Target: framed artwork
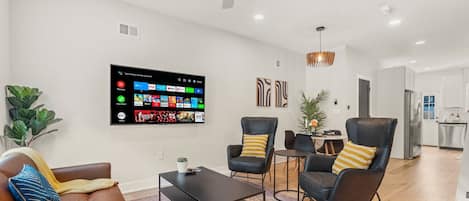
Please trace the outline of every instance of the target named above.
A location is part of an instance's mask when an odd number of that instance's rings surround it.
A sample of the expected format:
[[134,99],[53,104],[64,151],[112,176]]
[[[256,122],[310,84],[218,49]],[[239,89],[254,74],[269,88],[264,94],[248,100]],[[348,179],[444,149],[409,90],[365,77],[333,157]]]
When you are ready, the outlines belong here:
[[256,80],[257,86],[256,96],[257,102],[257,106],[264,107],[270,107],[271,105],[271,86],[272,84],[270,79],[264,78],[257,78],[257,82]]
[[275,90],[276,94],[275,101],[275,106],[284,108],[288,107],[288,88],[287,81],[282,81],[276,80],[275,83]]

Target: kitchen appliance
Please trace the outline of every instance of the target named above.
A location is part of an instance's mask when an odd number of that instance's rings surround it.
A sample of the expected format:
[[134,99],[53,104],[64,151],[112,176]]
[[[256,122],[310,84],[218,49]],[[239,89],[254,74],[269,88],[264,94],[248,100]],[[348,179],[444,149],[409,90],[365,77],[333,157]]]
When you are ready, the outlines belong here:
[[467,123],[465,122],[439,122],[439,133],[438,131],[439,146],[440,148],[444,148],[463,149],[464,147],[464,143],[467,131]]
[[413,159],[421,154],[422,136],[421,130],[422,124],[422,105],[421,94],[410,90],[405,90],[404,115],[404,159]]

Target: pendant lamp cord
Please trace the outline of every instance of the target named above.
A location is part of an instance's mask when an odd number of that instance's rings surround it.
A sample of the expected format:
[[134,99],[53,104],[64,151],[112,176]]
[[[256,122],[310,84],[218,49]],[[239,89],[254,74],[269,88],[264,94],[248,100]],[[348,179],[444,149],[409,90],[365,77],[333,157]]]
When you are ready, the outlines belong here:
[[320,51],[318,52],[322,52],[322,31],[319,31],[320,37]]

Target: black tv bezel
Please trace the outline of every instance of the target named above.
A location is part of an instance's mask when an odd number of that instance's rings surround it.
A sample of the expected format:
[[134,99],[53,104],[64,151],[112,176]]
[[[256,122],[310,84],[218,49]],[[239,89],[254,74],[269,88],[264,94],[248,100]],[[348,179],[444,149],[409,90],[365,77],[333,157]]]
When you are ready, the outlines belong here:
[[[130,126],[153,125],[173,125],[196,124],[205,124],[207,120],[206,119],[206,108],[207,104],[206,99],[206,76],[202,75],[193,74],[176,72],[172,71],[160,70],[153,68],[143,67],[139,67],[124,65],[115,64],[111,64],[109,73],[110,75],[110,80],[109,84],[110,92],[109,96],[110,110],[110,117],[109,121],[111,126]],[[157,122],[148,122],[138,123],[134,122],[128,123],[114,123],[113,120],[113,91],[115,88],[113,85],[113,67],[122,68],[127,68],[135,70],[151,71],[156,72],[168,73],[183,76],[200,77],[203,81],[203,94],[202,96],[205,106],[203,110],[204,114],[204,122],[176,122],[172,123],[164,122],[159,123]],[[184,110],[179,111],[185,111]],[[178,110],[173,110],[176,111]]]

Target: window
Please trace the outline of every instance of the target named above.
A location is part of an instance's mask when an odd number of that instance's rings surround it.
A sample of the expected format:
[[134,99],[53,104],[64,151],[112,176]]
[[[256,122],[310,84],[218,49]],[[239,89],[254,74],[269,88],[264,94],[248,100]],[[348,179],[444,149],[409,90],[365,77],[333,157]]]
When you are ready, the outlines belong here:
[[435,119],[435,96],[429,95],[431,96],[424,96],[424,107],[423,118],[426,119],[431,120]]

